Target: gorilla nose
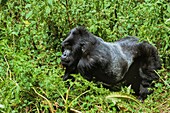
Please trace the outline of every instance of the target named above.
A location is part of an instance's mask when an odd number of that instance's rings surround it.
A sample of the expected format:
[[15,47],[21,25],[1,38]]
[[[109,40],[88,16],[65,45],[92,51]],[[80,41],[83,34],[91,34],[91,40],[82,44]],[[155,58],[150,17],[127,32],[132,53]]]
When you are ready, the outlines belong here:
[[65,60],[67,56],[64,52],[61,57],[61,60]]

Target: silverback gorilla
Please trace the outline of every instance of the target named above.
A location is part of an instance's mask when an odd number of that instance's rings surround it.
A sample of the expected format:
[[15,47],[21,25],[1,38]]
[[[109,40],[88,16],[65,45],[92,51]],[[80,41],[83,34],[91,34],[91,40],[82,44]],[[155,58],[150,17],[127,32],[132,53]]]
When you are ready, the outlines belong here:
[[62,51],[63,53],[61,57],[61,61],[62,65],[66,67],[65,76],[64,74],[63,80],[66,80],[71,77],[68,75],[75,73],[79,73],[86,79],[90,81],[95,80],[100,81],[110,86],[112,86],[124,80],[129,86],[131,83],[133,89],[138,96],[139,94],[139,99],[145,99],[152,91],[148,90],[153,80],[157,80],[159,78],[155,72],[155,70],[160,69],[161,67],[160,59],[157,51],[155,47],[150,44],[146,42],[139,42],[139,39],[134,37],[129,36],[121,39],[113,43],[103,41],[100,37],[95,36],[83,27],[77,27],[72,29],[69,34],[67,38],[62,42]]

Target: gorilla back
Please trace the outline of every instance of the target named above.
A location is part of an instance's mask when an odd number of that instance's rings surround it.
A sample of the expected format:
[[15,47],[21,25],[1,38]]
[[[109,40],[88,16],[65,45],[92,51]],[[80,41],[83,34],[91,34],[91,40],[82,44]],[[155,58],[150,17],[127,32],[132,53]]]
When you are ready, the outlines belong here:
[[[87,31],[84,27],[78,27],[71,30],[69,35],[62,43],[62,47],[65,48],[70,49],[71,53],[71,54],[66,57],[78,56],[76,55],[77,53],[79,57],[75,58],[76,63],[74,63],[74,67],[76,67],[76,70],[85,78],[89,80],[93,80],[94,79],[98,81],[100,81],[111,86],[115,85],[116,84],[121,81],[126,81],[127,85],[131,84],[133,89],[134,89],[135,93],[139,95],[141,99],[145,99],[147,95],[151,93],[152,92],[147,89],[150,87],[153,80],[157,80],[159,77],[156,75],[155,70],[162,68],[161,67],[160,59],[158,55],[158,53],[155,47],[146,42],[139,42],[137,38],[128,36],[113,43],[106,42],[104,41],[100,38]],[[65,72],[65,77],[64,75],[65,81],[70,73]],[[66,71],[68,67],[66,67]],[[69,61],[72,62],[74,61]]]

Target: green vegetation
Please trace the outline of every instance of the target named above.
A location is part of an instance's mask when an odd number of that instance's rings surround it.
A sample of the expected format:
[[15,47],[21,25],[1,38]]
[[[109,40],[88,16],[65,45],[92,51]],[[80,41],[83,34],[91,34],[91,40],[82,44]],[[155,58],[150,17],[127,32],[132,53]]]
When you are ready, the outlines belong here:
[[[46,0],[42,1],[28,0],[0,0],[1,5],[0,6],[0,112],[5,113],[28,113],[32,112],[41,113],[55,112],[60,113],[74,112],[93,113],[135,112],[158,113],[165,113],[170,111],[170,30],[170,5],[169,0],[88,0]],[[76,79],[74,83],[72,81],[62,82],[62,75],[64,74],[64,70],[60,63],[61,48],[60,44],[70,29],[78,25],[82,25],[86,26],[88,30],[108,41],[114,41],[125,36],[130,35],[139,37],[141,40],[145,40],[157,47],[162,61],[162,69],[157,72],[161,78],[155,85],[155,89],[154,93],[148,96],[144,103],[140,103],[130,95],[131,91],[130,87],[121,86],[121,92],[117,93],[112,92],[105,88],[92,82],[89,82],[81,77],[79,74],[75,75]]]

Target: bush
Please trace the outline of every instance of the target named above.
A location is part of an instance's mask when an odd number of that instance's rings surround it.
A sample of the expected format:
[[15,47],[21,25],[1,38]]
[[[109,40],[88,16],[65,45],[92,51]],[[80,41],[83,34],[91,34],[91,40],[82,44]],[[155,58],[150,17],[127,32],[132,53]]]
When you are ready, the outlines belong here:
[[[122,112],[130,111],[132,112],[137,110],[140,112],[162,112],[168,110],[170,107],[169,99],[170,69],[170,41],[169,43],[170,37],[170,6],[168,0],[125,0],[121,1],[117,0],[105,0],[101,1],[87,0],[47,0],[43,1],[25,0],[14,1],[10,0],[0,0],[0,65],[0,112],[45,112],[49,111],[54,112],[69,112],[69,110],[76,112],[76,110],[84,112],[115,112],[119,110]],[[107,41],[114,41],[125,36],[130,35],[136,36],[143,40],[149,41],[152,44],[157,47],[161,57],[163,66],[161,70],[158,73],[161,78],[160,82],[156,84],[156,88],[154,93],[150,95],[144,104],[140,106],[136,105],[133,101],[120,100],[114,103],[104,98],[111,93],[109,90],[87,81],[83,79],[80,75],[76,75],[76,82],[66,81],[68,82],[63,82],[61,78],[63,74],[63,69],[60,63],[61,48],[60,44],[64,39],[71,28],[79,25],[86,26],[88,30]]]

